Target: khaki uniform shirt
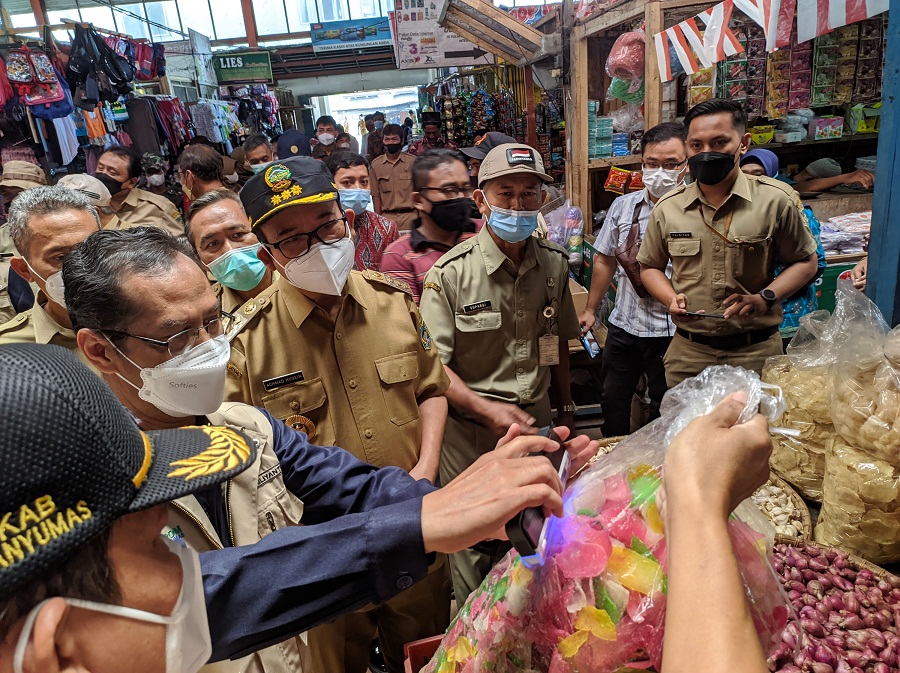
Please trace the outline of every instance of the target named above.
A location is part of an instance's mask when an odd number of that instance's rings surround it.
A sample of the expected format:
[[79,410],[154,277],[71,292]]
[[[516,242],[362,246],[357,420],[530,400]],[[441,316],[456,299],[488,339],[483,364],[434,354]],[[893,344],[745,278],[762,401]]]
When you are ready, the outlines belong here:
[[418,405],[428,398],[442,395],[449,385],[429,333],[405,284],[374,271],[351,272],[343,296],[343,301],[336,320],[281,277],[241,310],[249,320],[232,340],[232,350],[226,383],[226,398],[264,408],[277,418],[305,431],[315,444],[340,446],[362,460],[378,467],[397,466],[409,471],[418,461],[420,438]]
[[0,325],[13,319],[16,315],[16,310],[12,303],[9,293],[9,274],[11,273],[10,258],[0,252]]
[[[116,213],[119,217],[135,226],[153,226],[164,230],[176,237],[185,234],[181,215],[172,203],[167,198],[139,188],[134,188],[129,193]],[[122,226],[118,228],[126,228]]]
[[68,349],[74,352],[82,362],[93,368],[83,355],[78,345],[73,330],[58,325],[44,308],[49,299],[43,293],[39,291],[34,307],[17,315],[8,322],[0,326],[0,345],[14,343],[26,343],[49,344],[60,346]]
[[[766,288],[774,280],[776,259],[788,265],[805,259],[816,250],[816,243],[810,232],[799,196],[789,185],[769,178],[748,176],[740,171],[731,193],[719,209],[710,205],[700,191],[698,183],[683,186],[661,198],[653,209],[637,258],[641,264],[664,272],[670,259],[672,263],[672,283],[674,291],[688,296],[688,311],[704,310],[708,313],[721,314],[725,309],[724,300],[732,294],[754,294]],[[783,318],[781,304],[777,304],[764,315],[731,320],[711,319],[687,321],[674,316],[675,325],[687,331],[710,336],[724,336],[780,325]]]
[[371,162],[371,181],[373,197],[378,196],[381,200],[381,213],[390,219],[397,221],[393,211],[413,209],[410,215],[414,220],[415,214],[412,198],[412,165],[415,159],[410,154],[400,152],[397,161],[393,163],[388,160],[387,155],[382,155]]
[[[549,366],[539,364],[539,337],[555,333],[563,342],[580,336],[580,330],[568,284],[568,257],[563,248],[549,241],[532,237],[527,240],[524,258],[518,270],[498,247],[486,226],[476,236],[458,245],[440,259],[426,276],[420,305],[423,316],[430,328],[442,362],[453,370],[475,392],[498,401],[524,405],[541,401],[548,391],[550,380]],[[556,310],[550,326],[542,312],[549,306]]]
[[124,220],[118,217],[118,215],[113,214],[111,218],[106,225],[102,226],[104,230],[127,230],[135,227],[139,225]]

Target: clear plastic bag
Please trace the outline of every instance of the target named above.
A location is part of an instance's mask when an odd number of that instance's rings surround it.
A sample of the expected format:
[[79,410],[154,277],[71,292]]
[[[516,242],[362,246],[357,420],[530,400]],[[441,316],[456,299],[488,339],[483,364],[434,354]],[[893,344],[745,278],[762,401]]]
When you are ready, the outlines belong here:
[[571,206],[567,200],[565,205],[555,209],[545,216],[549,239],[565,248],[568,254],[570,268],[574,271],[580,269],[583,259],[583,238],[584,226],[582,213],[580,208],[576,206]]
[[871,454],[853,447],[837,435],[829,444],[826,454],[826,467],[823,505],[814,533],[817,542],[838,546],[876,563],[888,563],[900,560],[900,469],[885,461],[872,458]]
[[615,132],[628,133],[643,129],[643,113],[639,104],[627,104],[620,108],[611,112],[608,116],[613,119],[613,127]]
[[[743,389],[750,398],[740,421],[747,421],[758,408],[772,419],[784,410],[779,391],[764,386],[754,372],[728,366],[711,367],[670,391],[663,401],[661,418],[619,443],[615,450],[587,468],[564,492],[564,518],[550,520],[547,557],[543,567],[527,569],[514,551],[495,567],[482,585],[471,595],[448,631],[425,673],[456,673],[486,671],[497,673],[607,673],[627,665],[660,667],[667,586],[667,554],[662,519],[656,507],[661,467],[668,444],[693,418],[710,412],[724,397]],[[757,630],[766,652],[773,652],[789,614],[786,597],[766,558],[775,534],[761,512],[751,503],[742,503],[730,523],[731,538]]]

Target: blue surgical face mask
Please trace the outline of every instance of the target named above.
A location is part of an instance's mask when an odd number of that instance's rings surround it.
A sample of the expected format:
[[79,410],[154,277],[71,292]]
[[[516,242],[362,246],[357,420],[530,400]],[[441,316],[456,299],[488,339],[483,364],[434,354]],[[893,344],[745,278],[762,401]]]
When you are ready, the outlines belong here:
[[231,249],[210,263],[208,267],[213,276],[224,286],[237,291],[249,291],[256,287],[262,279],[266,270],[265,264],[258,258],[257,254],[260,244],[256,244],[239,248]]
[[515,243],[523,241],[533,234],[538,226],[538,218],[540,211],[516,211],[487,205],[492,209],[487,223],[497,236],[506,242]]
[[375,130],[382,130],[384,126],[384,121],[375,121],[374,124]]
[[371,194],[369,190],[365,189],[343,189],[339,190],[340,204],[353,211],[356,215],[360,215],[367,210],[367,208],[371,202]]

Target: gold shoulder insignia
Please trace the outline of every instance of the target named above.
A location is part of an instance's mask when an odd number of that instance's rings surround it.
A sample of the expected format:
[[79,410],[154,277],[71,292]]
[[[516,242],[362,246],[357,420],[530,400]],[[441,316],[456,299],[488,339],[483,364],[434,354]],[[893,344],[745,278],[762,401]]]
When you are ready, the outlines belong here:
[[408,284],[389,275],[380,272],[369,270],[367,270],[362,273],[367,279],[385,284],[399,290],[411,295],[412,294],[412,290]]
[[239,379],[242,378],[243,374],[234,364],[230,363],[227,366],[227,373]]
[[209,437],[210,443],[207,449],[197,455],[170,463],[170,467],[176,468],[166,477],[183,477],[186,482],[193,479],[229,471],[237,468],[247,461],[251,455],[251,449],[242,436],[233,430],[223,427],[212,427],[207,426],[196,428],[201,430]]
[[430,289],[435,290],[435,291],[440,293],[442,290],[441,286],[433,282],[425,282],[424,285],[423,289]]

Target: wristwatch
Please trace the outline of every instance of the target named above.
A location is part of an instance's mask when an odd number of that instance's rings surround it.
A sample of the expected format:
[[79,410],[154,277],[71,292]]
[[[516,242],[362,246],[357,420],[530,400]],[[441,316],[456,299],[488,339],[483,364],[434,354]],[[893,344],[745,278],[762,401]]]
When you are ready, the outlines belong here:
[[777,303],[778,299],[776,294],[771,289],[767,288],[762,290],[758,293],[765,301],[769,310]]
[[578,407],[574,403],[570,403],[566,404],[560,406],[558,410],[561,413],[575,413]]

